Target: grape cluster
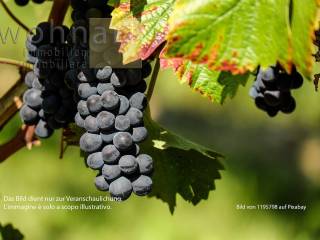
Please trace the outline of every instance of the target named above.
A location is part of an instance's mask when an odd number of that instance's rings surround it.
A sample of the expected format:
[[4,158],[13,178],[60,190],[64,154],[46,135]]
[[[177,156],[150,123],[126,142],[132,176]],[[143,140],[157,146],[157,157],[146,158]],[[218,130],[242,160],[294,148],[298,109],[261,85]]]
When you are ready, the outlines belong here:
[[153,170],[153,159],[148,155],[140,153],[139,143],[146,139],[148,133],[143,122],[143,112],[148,103],[145,95],[146,85],[145,79],[151,72],[151,67],[149,63],[144,63],[142,69],[113,69],[109,66],[93,69],[88,67],[88,38],[81,30],[88,29],[89,18],[109,17],[111,10],[103,0],[88,1],[74,0],[70,2],[73,8],[72,17],[74,22],[70,30],[68,41],[71,50],[69,56],[69,61],[72,67],[67,73],[65,81],[71,89],[75,90],[79,98],[75,120],[76,125],[86,130],[80,139],[80,147],[87,155],[86,162],[89,167],[100,172],[95,179],[95,184],[98,190],[109,191],[112,196],[120,198],[124,200],[130,197],[132,192],[141,197],[151,192],[152,182],[150,176]]
[[[15,3],[19,6],[26,6],[30,1],[31,0],[15,0]],[[45,0],[33,0],[31,1],[35,3],[37,4],[41,4],[45,2]]]
[[303,84],[303,78],[297,71],[295,67],[292,68],[292,72],[289,74],[278,65],[267,68],[266,70],[259,69],[254,85],[250,88],[250,95],[255,101],[256,106],[260,109],[266,112],[271,117],[276,116],[279,111],[288,114],[292,113],[296,107],[296,103],[294,98],[291,94],[291,90],[300,88]]
[[24,123],[28,125],[35,125],[35,134],[41,138],[46,138],[50,137],[55,129],[63,128],[73,121],[76,110],[76,103],[73,95],[73,91],[68,88],[64,80],[66,71],[68,68],[66,38],[68,32],[68,28],[63,26],[59,28],[54,28],[49,22],[44,22],[39,24],[35,35],[31,35],[27,38],[26,47],[28,51],[27,56],[27,61],[34,64],[34,70],[26,74],[25,78],[25,82],[29,89],[24,93],[23,100],[24,104],[20,111],[20,115]]
[[78,126],[85,129],[86,133],[80,138],[80,148],[85,152],[89,154],[87,158],[87,164],[90,168],[101,171],[95,180],[95,184],[98,189],[104,191],[109,190],[112,196],[118,197],[124,200],[128,198],[132,191],[138,195],[142,196],[147,194],[151,191],[152,181],[149,176],[152,172],[153,168],[153,162],[151,157],[145,154],[140,154],[140,149],[138,144],[147,138],[147,130],[144,126],[143,121],[143,111],[147,105],[147,101],[144,92],[146,89],[146,84],[141,73],[141,69],[129,69],[113,70],[110,66],[105,67],[94,71],[95,75],[82,72],[78,73],[78,93],[81,99],[77,106],[78,112],[75,117],[75,121]]

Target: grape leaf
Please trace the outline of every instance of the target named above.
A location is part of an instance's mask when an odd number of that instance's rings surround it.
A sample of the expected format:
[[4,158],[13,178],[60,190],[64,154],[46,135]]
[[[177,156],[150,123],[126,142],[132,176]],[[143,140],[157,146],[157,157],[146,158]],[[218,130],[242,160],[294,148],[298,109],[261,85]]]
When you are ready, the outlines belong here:
[[119,5],[120,1],[121,0],[108,0],[108,5],[114,7],[118,5]]
[[156,197],[167,203],[172,214],[176,206],[176,194],[180,194],[185,200],[190,202],[195,205],[202,200],[208,199],[209,192],[215,189],[214,181],[221,178],[219,171],[224,169],[219,160],[223,159],[222,155],[197,144],[191,142],[168,131],[161,127],[156,123],[146,113],[145,123],[149,133],[149,137],[147,141],[141,145],[142,152],[149,154],[154,158],[155,171],[153,175],[153,190],[149,197]]
[[[292,30],[292,42],[294,51],[293,52],[293,57],[298,68],[299,69],[303,68],[304,66],[311,71],[313,66],[313,58],[309,57],[306,58],[306,56],[311,56],[314,48],[312,40],[316,37],[314,31],[316,28],[316,22],[314,18],[317,13],[317,4],[315,0],[303,1],[297,0],[293,0],[293,5]],[[318,1],[318,2],[320,6],[320,1]]]
[[182,83],[187,83],[193,90],[198,92],[212,101],[218,103],[223,104],[227,97],[233,98],[235,96],[239,86],[241,85],[245,85],[250,74],[233,75],[229,72],[221,72],[210,70],[206,65],[202,64],[195,64],[190,61],[181,59],[165,59],[161,59],[161,64],[163,68],[173,67]]
[[136,60],[148,58],[155,50],[159,46],[164,42],[168,31],[168,19],[173,9],[172,7],[175,1],[176,0],[136,0],[134,1],[127,0],[121,1],[120,5],[112,11],[112,20],[110,26],[110,28],[118,31],[117,37],[117,41],[121,43],[119,51],[123,54],[123,62],[124,64],[132,62]]
[[7,240],[22,240],[24,237],[19,230],[14,228],[12,225],[13,224],[8,224],[4,226],[3,227],[0,223],[0,236],[1,237],[0,239]]
[[[144,120],[145,125],[148,130],[149,137],[145,142],[139,145],[141,148],[141,153],[149,154],[154,160],[155,170],[153,176],[153,190],[149,197],[156,197],[167,203],[172,214],[176,206],[176,194],[180,194],[184,199],[196,205],[202,200],[208,199],[209,192],[215,189],[214,181],[221,178],[219,171],[224,169],[220,162],[223,158],[222,155],[195,143],[191,142],[168,131],[161,127],[155,122],[151,118],[149,111],[147,109]],[[79,140],[84,131],[74,124],[69,126],[68,132],[64,131],[64,140],[70,145],[78,146]]]
[[259,65],[266,67],[274,64],[278,61],[289,71],[293,62],[299,69],[307,78],[311,72],[311,58],[310,49],[316,17],[317,7],[316,0],[300,1],[293,1],[293,9],[292,26],[290,26],[289,15],[289,0],[270,1],[254,0],[209,0],[203,1],[177,0],[169,21],[168,48],[167,57],[182,57],[196,63],[207,64],[210,69],[221,71],[229,71],[236,74],[252,71]]

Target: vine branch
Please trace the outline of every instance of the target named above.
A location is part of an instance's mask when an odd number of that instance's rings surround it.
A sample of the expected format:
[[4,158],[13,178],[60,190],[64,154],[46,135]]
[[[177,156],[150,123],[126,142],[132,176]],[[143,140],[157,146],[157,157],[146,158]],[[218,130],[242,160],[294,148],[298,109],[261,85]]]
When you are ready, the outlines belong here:
[[0,146],[0,163],[4,162],[6,159],[19,150],[26,146],[29,150],[34,146],[38,146],[42,143],[34,137],[35,126],[29,126],[23,125],[21,129],[19,130],[14,138],[6,143]]
[[30,33],[32,32],[31,29],[30,29],[21,21],[16,17],[8,7],[4,1],[5,0],[0,0],[0,3],[6,12],[11,18],[15,22],[26,31]]
[[34,69],[33,68],[32,65],[25,62],[15,60],[6,58],[1,58],[0,56],[0,64],[5,64],[19,67],[24,68],[30,70]]
[[55,25],[62,25],[70,3],[70,0],[54,0],[53,3],[49,17],[49,22],[51,22]]
[[156,59],[155,65],[153,70],[151,79],[149,85],[147,93],[147,97],[148,101],[150,101],[152,97],[156,83],[158,76],[160,68],[160,59],[158,56]]

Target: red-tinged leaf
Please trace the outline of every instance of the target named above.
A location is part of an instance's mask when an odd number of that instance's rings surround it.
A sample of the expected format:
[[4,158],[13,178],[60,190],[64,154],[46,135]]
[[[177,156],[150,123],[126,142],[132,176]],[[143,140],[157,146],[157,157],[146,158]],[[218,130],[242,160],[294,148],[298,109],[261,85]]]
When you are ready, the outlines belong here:
[[311,49],[318,9],[317,0],[310,0],[304,1],[292,0],[292,14],[291,23],[289,18],[290,0],[269,1],[255,0],[201,0],[197,1],[187,0],[177,0],[172,14],[169,21],[170,31],[167,38],[168,42],[167,56],[175,58],[180,57],[198,64],[206,64],[211,69],[219,71],[227,71],[237,74],[242,74],[248,71],[253,71],[259,64],[264,68],[279,62],[290,72],[293,63],[297,66],[298,70],[307,77],[310,77],[312,66]]
[[172,67],[176,73],[181,83],[187,83],[191,88],[193,90],[198,92],[202,95],[209,98],[212,101],[218,103],[223,104],[227,97],[233,98],[235,95],[240,85],[245,85],[246,82],[250,74],[237,75],[233,75],[229,72],[223,72],[210,70],[206,65],[202,64],[195,64],[190,61],[179,58],[166,58],[163,51],[160,56],[161,58],[161,68],[168,68]]
[[141,59],[143,60],[147,58],[163,43],[168,32],[168,19],[173,9],[172,7],[175,1],[176,0],[162,0],[156,1],[152,0],[144,1],[134,1],[134,4],[128,0],[126,1],[122,1],[118,7],[112,13],[113,18],[110,27],[118,31],[117,40],[121,43],[120,52],[123,53],[123,62],[126,64]]

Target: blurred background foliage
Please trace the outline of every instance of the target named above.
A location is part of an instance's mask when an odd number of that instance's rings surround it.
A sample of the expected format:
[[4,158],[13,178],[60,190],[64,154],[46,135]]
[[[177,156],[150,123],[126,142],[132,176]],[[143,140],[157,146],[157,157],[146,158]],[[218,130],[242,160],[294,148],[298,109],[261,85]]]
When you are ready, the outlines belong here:
[[[282,114],[273,119],[257,109],[248,95],[248,89],[253,81],[252,77],[246,87],[241,89],[233,101],[228,100],[223,107],[212,103],[198,94],[191,92],[188,86],[180,85],[171,70],[161,71],[151,104],[152,114],[157,121],[167,128],[187,138],[211,148],[226,155],[226,159],[223,163],[226,169],[222,174],[222,180],[216,181],[216,190],[210,194],[210,198],[195,207],[178,197],[177,208],[174,215],[170,214],[167,205],[156,199],[131,197],[129,201],[119,204],[111,204],[113,209],[109,211],[76,211],[72,212],[54,211],[5,211],[0,207],[0,220],[2,224],[11,223],[22,232],[26,240],[76,240],[92,239],[171,240],[233,240],[237,239],[272,240],[315,240],[320,239],[320,108],[318,104],[320,97],[315,91],[312,83],[305,83],[304,87],[294,93],[298,103],[297,110],[289,116]],[[86,169],[78,148],[72,147],[68,149],[63,160],[58,159],[60,134],[59,130],[51,139],[42,142],[42,146],[31,151],[22,150],[0,165],[0,195],[23,195],[43,196],[68,195],[101,195],[94,188],[92,180],[95,173]],[[9,6],[24,23],[30,27],[47,18],[51,3],[47,3],[41,6],[30,3],[27,7],[21,8],[15,6],[13,1],[7,1]],[[246,211],[236,210],[236,204],[286,204],[306,205],[308,209],[304,212],[278,211]],[[21,28],[17,43],[0,43],[0,56],[20,60],[24,60],[24,49],[25,33]],[[17,72],[12,68],[0,66],[0,96],[17,77]],[[13,137],[21,123],[17,115],[0,133],[0,144]],[[17,27],[1,9],[0,14],[0,28],[2,32],[9,27],[16,31]],[[314,71],[320,72],[320,67]],[[69,14],[67,20],[70,24]]]

